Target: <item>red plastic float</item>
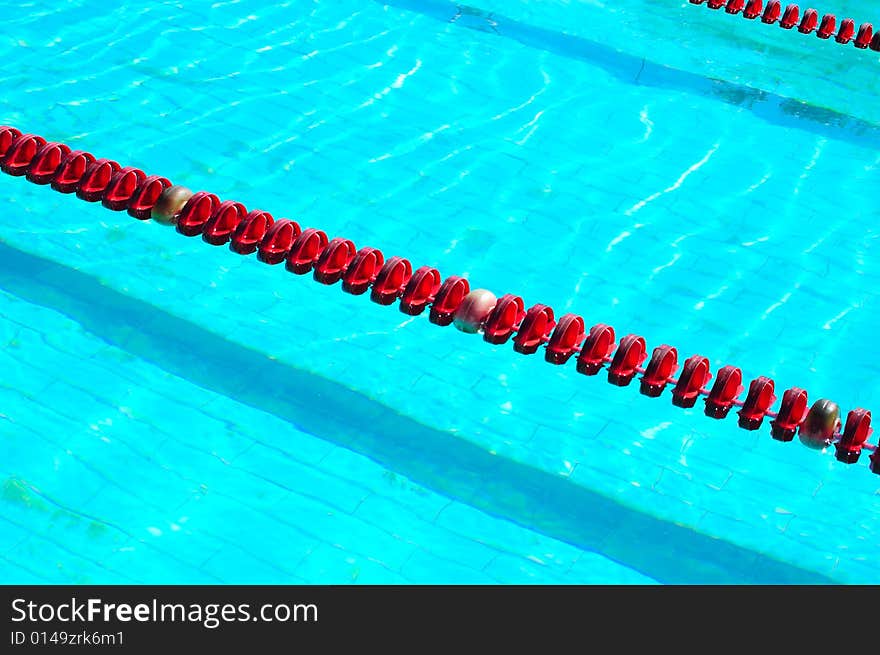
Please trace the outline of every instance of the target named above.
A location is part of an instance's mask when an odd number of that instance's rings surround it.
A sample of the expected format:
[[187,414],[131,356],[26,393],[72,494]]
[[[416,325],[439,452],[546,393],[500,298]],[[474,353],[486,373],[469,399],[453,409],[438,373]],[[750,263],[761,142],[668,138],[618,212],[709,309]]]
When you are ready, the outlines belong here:
[[647,356],[645,339],[639,335],[629,334],[622,338],[612,359],[608,372],[608,382],[618,386],[627,386],[638,372],[638,368]]
[[718,419],[725,418],[731,408],[736,404],[736,400],[743,390],[742,381],[742,373],[739,368],[729,365],[721,368],[717,373],[716,380],[706,400],[705,413],[709,417]]
[[400,307],[401,312],[411,315],[418,315],[433,301],[441,286],[441,277],[438,270],[428,266],[424,266],[415,271],[401,294]]
[[874,33],[873,37],[870,43],[871,50],[876,51],[880,51],[880,31]]
[[849,43],[852,40],[855,33],[855,27],[854,20],[850,18],[846,18],[841,22],[841,26],[835,39],[838,43],[845,44]]
[[412,276],[412,267],[410,262],[402,257],[395,256],[388,259],[378,272],[372,284],[371,300],[382,305],[390,305],[401,295]]
[[681,374],[672,392],[672,401],[674,405],[685,408],[693,407],[697,398],[712,377],[708,358],[698,355],[693,355],[685,361]]
[[329,243],[327,235],[323,231],[313,228],[307,228],[295,240],[286,258],[286,269],[296,274],[306,274],[312,270],[320,255]]
[[781,4],[779,0],[771,0],[765,9],[762,18],[762,22],[768,24],[775,23],[779,18],[781,14]]
[[871,411],[859,408],[849,412],[842,437],[835,445],[836,457],[839,461],[850,464],[858,461],[865,443],[873,431],[871,427]]
[[806,417],[808,410],[808,403],[807,392],[797,387],[786,390],[783,396],[779,410],[776,416],[771,422],[771,434],[774,439],[787,442],[792,440],[798,429]]
[[238,226],[248,213],[244,205],[234,201],[223,201],[216,208],[203,227],[202,232],[202,239],[209,244],[218,246],[226,244],[231,238]]
[[743,17],[752,20],[758,18],[761,14],[763,8],[763,4],[762,0],[749,0],[743,11]]
[[640,392],[644,395],[651,397],[656,397],[660,396],[674,374],[678,367],[678,353],[674,347],[665,344],[655,348],[643,375],[641,379]]
[[805,34],[811,33],[815,30],[818,23],[818,12],[814,9],[807,9],[798,27],[798,31]]
[[333,285],[342,278],[348,267],[356,255],[356,247],[352,241],[341,237],[336,237],[330,241],[322,251],[314,265],[313,276],[315,280],[327,285]]
[[799,8],[797,4],[792,3],[787,6],[779,23],[781,28],[786,29],[791,29],[798,23],[799,15]]
[[728,0],[726,7],[726,13],[732,14],[736,14],[743,10],[745,4],[745,0]]
[[166,178],[154,175],[148,175],[138,186],[133,193],[127,204],[126,208],[129,215],[140,220],[147,220],[151,218],[152,209],[164,190],[171,186],[171,182]]
[[[836,458],[849,464],[858,460],[863,449],[871,450],[870,468],[880,474],[880,449],[867,441],[872,432],[870,411],[861,408],[850,411],[841,435],[839,421],[821,423],[823,407],[834,407],[834,417],[839,410],[836,404],[821,399],[808,411],[806,391],[794,387],[785,392],[777,413],[770,409],[775,400],[773,379],[761,376],[752,381],[744,403],[736,400],[742,391],[742,370],[733,366],[722,366],[710,391],[705,388],[712,376],[708,359],[696,354],[686,361],[678,381],[673,378],[677,365],[677,350],[668,344],[655,348],[647,368],[639,368],[646,357],[645,338],[632,333],[622,338],[615,352],[615,332],[609,325],[597,324],[585,335],[583,317],[568,313],[555,322],[552,308],[536,304],[525,313],[523,299],[508,293],[480,321],[485,341],[503,343],[512,337],[516,352],[532,354],[544,343],[546,361],[562,365],[577,353],[577,371],[593,376],[608,362],[608,382],[625,387],[641,372],[641,393],[656,397],[671,382],[674,405],[693,408],[698,395],[707,395],[705,413],[712,418],[725,418],[733,406],[740,406],[738,423],[743,429],[756,430],[770,415],[772,438],[789,442],[799,430],[806,446],[835,444]],[[221,200],[206,191],[193,194],[175,217],[177,230],[188,236],[202,235],[203,240],[216,246],[229,242],[231,249],[244,255],[257,251],[260,260],[273,265],[285,260],[287,269],[300,274],[313,271],[316,280],[330,285],[341,279],[344,291],[361,295],[372,287],[371,299],[386,306],[399,298],[401,311],[414,316],[430,306],[430,321],[449,326],[471,287],[466,279],[452,275],[442,283],[438,270],[424,265],[413,273],[410,261],[396,256],[388,259],[376,248],[364,248],[356,252],[353,242],[339,237],[329,242],[325,233],[312,227],[301,232],[298,223],[285,218],[276,222],[267,211],[248,211],[241,203]],[[71,194],[142,219],[150,218],[153,206],[171,182],[163,177],[146,175],[143,171],[94,156],[7,126],[0,126],[0,170]],[[761,0],[746,3],[728,2],[727,7],[754,19],[761,10]],[[873,34],[870,24],[863,24],[856,41],[880,48],[880,34]],[[817,30],[821,38],[831,38],[836,20],[827,14]],[[836,37],[841,42],[851,37],[852,20],[844,20]],[[813,10],[805,12],[800,31],[816,29]],[[763,18],[773,18],[774,3],[769,3]]]
[[78,186],[89,165],[95,161],[95,157],[91,154],[87,152],[77,150],[68,152],[62,159],[60,164],[51,182],[51,187],[55,190],[62,193],[72,193],[76,192]]
[[384,255],[380,250],[370,247],[365,247],[360,249],[346,270],[342,278],[342,287],[345,292],[355,295],[363,294],[369,289],[384,264]]
[[854,42],[855,48],[864,49],[868,48],[871,42],[873,34],[873,28],[871,23],[863,23],[860,27]]
[[15,141],[21,135],[21,131],[11,126],[0,126],[0,162],[4,159]]
[[759,428],[773,403],[777,399],[774,393],[775,387],[774,381],[770,378],[761,376],[750,382],[748,394],[739,412],[738,426],[747,430],[755,430]]
[[545,352],[545,360],[550,363],[558,365],[565,364],[578,350],[586,337],[585,330],[585,324],[583,318],[569,312],[560,318],[547,344]]
[[605,363],[611,361],[611,355],[615,347],[615,333],[613,327],[603,324],[597,324],[590,329],[577,360],[577,371],[585,375],[596,375]]
[[707,0],[707,6],[711,9],[718,9],[722,8],[725,4],[726,0]]
[[115,173],[108,184],[101,198],[102,206],[115,211],[120,211],[126,209],[134,193],[146,178],[146,174],[139,169],[132,167],[124,167]]
[[107,159],[99,159],[92,162],[88,165],[79,181],[75,192],[77,197],[88,202],[95,202],[100,201],[112,178],[121,168],[117,162]]
[[39,136],[31,134],[19,134],[12,142],[2,157],[0,157],[0,170],[12,176],[24,176],[32,161],[42,147],[46,145],[46,140]]
[[512,294],[505,294],[499,299],[487,319],[483,328],[483,337],[485,341],[494,344],[503,344],[518,330],[525,315],[525,308],[523,299]]
[[470,290],[469,282],[464,278],[457,276],[449,276],[440,286],[434,297],[429,315],[429,320],[437,325],[446,326],[452,323],[456,311]]
[[36,184],[42,185],[50,183],[52,179],[59,167],[64,156],[70,152],[70,148],[64,144],[51,142],[45,144],[39,149],[29,165],[26,172],[26,176],[29,181]]
[[257,259],[272,266],[285,261],[296,239],[301,233],[301,229],[298,223],[289,219],[281,219],[274,222],[261,240],[257,249]]
[[817,37],[823,39],[829,39],[834,33],[836,29],[836,17],[832,14],[825,14],[823,17],[817,32]]
[[551,331],[556,325],[552,308],[541,304],[536,304],[527,311],[517,332],[513,339],[514,350],[522,354],[530,354],[535,353],[540,345],[549,341]]
[[192,237],[201,234],[206,224],[220,204],[219,198],[211,193],[200,191],[192,195],[178,214],[175,228],[181,235]]
[[256,251],[259,245],[274,222],[272,215],[265,211],[259,210],[253,210],[247,214],[238,225],[231,236],[230,243],[230,249],[238,254],[247,255]]

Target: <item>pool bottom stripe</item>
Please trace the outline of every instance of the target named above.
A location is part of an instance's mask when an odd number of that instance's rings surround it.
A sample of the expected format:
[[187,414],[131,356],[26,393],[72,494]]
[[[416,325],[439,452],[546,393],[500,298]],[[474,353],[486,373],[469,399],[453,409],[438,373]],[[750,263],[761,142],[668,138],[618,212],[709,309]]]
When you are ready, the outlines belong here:
[[429,489],[492,515],[588,551],[598,552],[665,584],[833,584],[837,581],[826,575],[742,546],[718,535],[710,536],[688,526],[663,520],[561,475],[486,450],[464,436],[432,428],[338,382],[266,355],[139,299],[113,289],[90,275],[0,241],[0,288],[24,300],[62,313],[102,340],[187,381],[288,421],[300,430],[367,457]]

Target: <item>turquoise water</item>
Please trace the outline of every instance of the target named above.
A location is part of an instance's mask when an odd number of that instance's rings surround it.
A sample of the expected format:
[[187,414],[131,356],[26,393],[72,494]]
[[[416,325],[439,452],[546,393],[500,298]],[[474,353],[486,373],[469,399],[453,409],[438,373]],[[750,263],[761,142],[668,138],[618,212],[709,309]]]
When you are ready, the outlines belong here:
[[[560,367],[346,294],[162,228],[2,175],[0,231],[0,416],[2,493],[0,579],[7,582],[542,582],[557,583],[728,582],[879,582],[871,557],[880,543],[880,482],[863,459],[855,465],[755,432],[656,399]],[[619,41],[654,4],[630,0],[611,13],[620,30],[583,31],[588,20],[611,21],[608,7],[585,3],[553,8],[539,21],[528,3],[463,11],[448,3],[294,2],[259,10],[240,3],[139,4],[85,13],[85,4],[48,12],[29,5],[0,4],[9,26],[0,45],[0,121],[273,213],[467,278],[472,284],[582,314],[588,325],[601,322],[692,354],[776,379],[778,392],[795,385],[849,408],[879,406],[876,366],[869,349],[877,317],[876,207],[869,190],[878,178],[878,127],[872,116],[830,92],[825,102],[800,92],[807,86],[762,84],[764,54],[715,26],[742,20],[699,8],[675,7],[683,33],[648,52]],[[869,75],[877,56],[841,47],[830,56],[797,32],[784,34],[790,80],[814,78],[841,90]],[[723,67],[692,65],[709,34],[757,77],[745,80]]]

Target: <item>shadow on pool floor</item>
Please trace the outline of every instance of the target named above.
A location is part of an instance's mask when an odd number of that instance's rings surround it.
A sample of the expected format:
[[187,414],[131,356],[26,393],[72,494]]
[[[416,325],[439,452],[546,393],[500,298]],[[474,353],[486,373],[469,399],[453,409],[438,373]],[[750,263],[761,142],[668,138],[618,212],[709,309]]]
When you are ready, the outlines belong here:
[[462,437],[429,427],[332,380],[275,360],[144,302],[109,288],[91,276],[9,246],[0,240],[0,287],[25,300],[64,313],[98,337],[188,381],[290,421],[300,429],[368,457],[430,489],[498,517],[618,561],[660,582],[678,584],[834,584],[830,578],[736,545],[644,514],[562,477],[516,461],[493,455]]

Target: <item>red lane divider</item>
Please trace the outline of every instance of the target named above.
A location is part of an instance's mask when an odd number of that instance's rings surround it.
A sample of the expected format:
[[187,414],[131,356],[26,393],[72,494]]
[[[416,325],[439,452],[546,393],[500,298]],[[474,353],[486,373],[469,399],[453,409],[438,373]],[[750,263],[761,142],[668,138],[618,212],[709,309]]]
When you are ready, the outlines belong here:
[[[485,342],[502,345],[512,338],[513,349],[522,354],[536,353],[543,345],[546,362],[562,366],[576,355],[577,372],[593,377],[607,364],[608,382],[625,387],[640,373],[640,393],[658,398],[671,383],[672,404],[691,409],[703,395],[705,415],[723,420],[733,407],[739,407],[738,425],[745,430],[758,430],[766,417],[771,417],[771,436],[778,441],[792,441],[796,433],[807,447],[823,449],[834,445],[836,459],[848,464],[858,461],[863,450],[870,451],[870,470],[880,475],[880,448],[867,441],[872,432],[870,411],[859,407],[850,411],[842,428],[838,405],[822,398],[809,407],[807,392],[795,386],[784,393],[777,412],[770,409],[776,399],[773,379],[762,376],[751,381],[745,401],[738,400],[744,389],[741,369],[730,365],[719,368],[711,389],[707,386],[713,377],[707,357],[693,354],[684,363],[677,380],[678,350],[666,344],[656,347],[646,368],[647,346],[644,337],[629,333],[617,343],[614,328],[600,323],[587,330],[583,317],[568,313],[556,320],[552,308],[538,303],[527,310],[521,297],[509,293],[498,299],[485,289],[472,290],[468,281],[456,275],[442,279],[438,270],[425,266],[413,271],[410,261],[400,257],[386,258],[379,249],[368,247],[357,249],[352,241],[339,237],[329,240],[325,232],[311,227],[304,230],[291,219],[276,219],[264,210],[247,210],[240,202],[220,200],[216,195],[202,191],[195,193],[154,175],[54,143],[8,126],[0,126],[0,171],[93,202],[142,220],[152,218],[188,237],[199,236],[213,246],[228,244],[232,251],[242,255],[257,253],[258,260],[273,266],[285,261],[285,269],[297,275],[312,273],[315,280],[329,286],[341,281],[343,290],[356,296],[370,291],[371,301],[388,306],[399,300],[400,311],[415,316],[429,308],[429,321],[442,326],[454,324],[465,332],[482,332]],[[761,13],[761,1],[710,0],[710,6],[754,18]],[[817,12],[809,10],[800,24],[803,31],[817,28]],[[774,1],[765,8],[763,20],[778,18],[779,3]],[[825,17],[818,29],[829,36],[833,32],[834,18]],[[785,13],[793,26],[797,21],[797,7],[791,4]],[[851,32],[844,20],[837,40]]]
[[711,9],[725,8],[726,13],[734,15],[741,13],[744,19],[753,20],[761,16],[761,22],[768,24],[778,23],[781,28],[790,30],[796,27],[799,32],[805,34],[815,33],[818,38],[826,40],[833,36],[838,43],[845,44],[852,42],[856,48],[880,51],[880,31],[875,33],[871,23],[862,23],[856,33],[854,20],[850,18],[843,19],[836,34],[837,18],[832,14],[824,14],[820,22],[818,10],[811,8],[806,9],[801,17],[800,7],[794,3],[787,4],[784,11],[780,0],[771,0],[765,4],[761,0],[690,0],[690,4],[699,5],[704,4]]

